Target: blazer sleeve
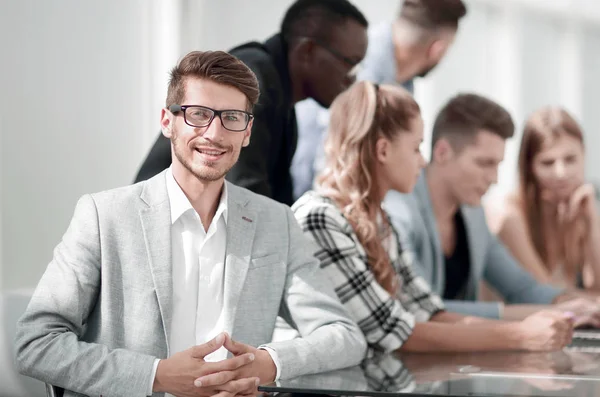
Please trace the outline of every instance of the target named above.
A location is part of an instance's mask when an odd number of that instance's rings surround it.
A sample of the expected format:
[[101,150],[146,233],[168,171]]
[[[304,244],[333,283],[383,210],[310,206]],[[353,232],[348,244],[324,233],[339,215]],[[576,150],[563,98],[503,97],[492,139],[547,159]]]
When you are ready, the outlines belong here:
[[561,290],[549,285],[538,283],[529,272],[523,269],[502,243],[486,229],[490,243],[489,244],[486,257],[484,273],[484,279],[503,296],[508,303],[515,304],[551,304],[554,299],[561,293]]
[[95,307],[100,288],[101,258],[99,225],[97,211],[92,196],[86,195],[79,200],[72,220],[61,242],[55,249],[53,258],[42,277],[23,316],[18,322],[15,343],[16,365],[20,373],[69,390],[86,395],[137,396],[146,396],[151,379],[155,357],[122,349],[112,349],[104,345],[84,342],[80,340],[86,331],[87,318]]
[[171,145],[170,140],[161,133],[159,135],[148,155],[142,164],[135,179],[135,183],[147,180],[165,170],[170,166],[172,161],[171,152]]
[[299,332],[301,337],[290,340],[270,343],[265,346],[275,350],[280,362],[280,379],[288,379],[302,375],[334,370],[359,364],[363,360],[366,350],[366,343],[361,332],[335,294],[331,286],[324,277],[318,266],[318,262],[312,254],[311,244],[302,233],[289,207],[285,206],[285,220],[289,236],[288,257],[288,270],[280,315]]

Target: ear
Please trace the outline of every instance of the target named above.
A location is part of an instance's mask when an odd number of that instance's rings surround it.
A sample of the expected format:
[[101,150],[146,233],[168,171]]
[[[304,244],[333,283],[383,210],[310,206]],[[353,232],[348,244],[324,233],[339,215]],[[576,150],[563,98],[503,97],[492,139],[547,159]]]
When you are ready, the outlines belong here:
[[430,45],[427,52],[427,57],[429,62],[433,62],[437,63],[442,59],[446,51],[446,46],[443,39],[436,38]]
[[390,148],[391,142],[385,138],[379,138],[376,143],[375,149],[376,155],[376,159],[381,163],[385,163],[388,161],[390,153]]
[[248,126],[244,132],[243,131],[244,137],[242,144],[242,147],[247,147],[249,144],[250,143],[251,131],[253,124],[254,119],[252,119],[248,125]]
[[172,113],[166,109],[164,107],[161,111],[161,122],[160,120],[162,133],[165,137],[170,139],[172,135],[172,126],[173,120],[171,119],[172,115]]
[[454,154],[453,149],[448,140],[444,138],[440,138],[435,144],[432,151],[431,157],[432,161],[437,163],[444,164],[453,158]]
[[307,38],[303,38],[298,41],[293,50],[295,61],[303,65],[310,65],[313,61],[315,51],[316,47],[316,43],[311,39]]

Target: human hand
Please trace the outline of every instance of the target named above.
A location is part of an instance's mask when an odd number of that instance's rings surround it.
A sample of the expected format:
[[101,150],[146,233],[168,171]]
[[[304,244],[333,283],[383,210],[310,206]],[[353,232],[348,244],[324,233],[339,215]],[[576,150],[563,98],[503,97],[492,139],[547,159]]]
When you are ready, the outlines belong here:
[[589,222],[593,221],[597,223],[598,216],[595,197],[596,197],[596,192],[594,187],[591,183],[586,183],[576,188],[567,200],[558,204],[558,218],[560,223],[571,222],[580,215]]
[[[227,334],[223,346],[236,357],[240,357],[245,355],[252,354],[255,358],[253,362],[236,371],[237,376],[241,378],[259,378],[259,382],[250,394],[257,394],[258,392],[256,387],[260,384],[265,384],[273,382],[275,380],[277,369],[270,355],[266,350],[260,349],[238,342],[233,341]],[[219,381],[220,378],[218,374],[209,374],[196,379],[204,385],[212,385]]]
[[517,324],[522,344],[523,349],[529,351],[550,351],[559,350],[570,343],[572,339],[574,323],[573,313],[563,313],[555,311],[540,311],[529,316]]
[[[240,354],[232,358],[217,362],[205,362],[204,357],[222,347],[228,337],[226,333],[222,333],[210,341],[175,354],[170,357],[159,362],[154,382],[153,392],[166,392],[181,397],[211,396],[226,397],[233,397],[237,395],[247,395],[256,390],[259,381],[258,377],[246,377],[240,376],[240,371],[255,361],[255,356],[251,352]],[[210,375],[211,382],[206,384],[197,380]]]
[[586,298],[576,298],[571,300],[565,301],[555,305],[555,308],[562,311],[574,313],[575,317],[574,327],[590,326],[596,328],[600,328],[600,305],[594,298],[594,300]]

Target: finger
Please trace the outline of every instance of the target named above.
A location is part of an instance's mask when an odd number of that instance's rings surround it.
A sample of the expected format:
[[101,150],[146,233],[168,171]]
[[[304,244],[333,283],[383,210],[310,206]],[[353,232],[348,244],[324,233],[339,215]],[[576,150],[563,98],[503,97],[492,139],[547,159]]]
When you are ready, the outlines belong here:
[[581,208],[585,205],[587,200],[595,195],[595,192],[592,185],[587,184],[581,186],[575,191],[571,197],[570,204],[570,220],[573,220],[578,213],[580,212]]
[[217,350],[222,347],[224,342],[226,338],[226,333],[221,333],[211,340],[203,344],[195,346],[191,348],[192,352],[191,353],[192,357],[197,358],[203,358],[211,353],[215,352]]
[[233,354],[235,355],[239,355],[239,354],[251,352],[254,349],[248,345],[244,344],[240,342],[237,342],[230,338],[226,338],[224,345],[225,348]]
[[216,362],[212,362],[206,363],[202,366],[202,374],[210,374],[219,372],[224,371],[233,371],[253,362],[255,358],[254,353],[247,353],[241,355],[224,360]]
[[255,377],[245,378],[233,380],[216,388],[219,390],[224,390],[234,394],[253,394],[258,392],[258,386],[260,382],[259,378]]
[[234,397],[235,395],[236,394],[226,391],[221,391],[218,393],[213,395],[212,397]]
[[585,326],[590,326],[596,328],[600,327],[600,319],[597,315],[593,314],[595,315],[582,315],[577,317],[575,322],[574,327],[577,328]]
[[567,209],[566,210],[567,204],[563,202],[560,202],[557,206],[557,216],[559,223],[563,223],[565,221]]
[[573,328],[575,325],[578,319],[575,313],[571,312],[566,312],[564,313],[563,314],[562,319],[569,328]]
[[569,344],[571,343],[572,337],[572,333],[570,332],[567,332],[557,335],[556,341],[560,348],[564,347]]
[[234,379],[236,375],[236,373],[232,371],[223,371],[219,372],[213,373],[197,378],[194,382],[195,387],[212,387],[222,385]]
[[559,321],[555,324],[555,329],[562,335],[569,334],[567,333],[572,333],[572,331],[574,327],[574,321],[570,319],[561,319],[563,320]]
[[587,325],[589,325],[595,328],[600,328],[600,317],[598,314],[594,314],[589,317],[589,321]]
[[575,216],[579,211],[579,208],[582,202],[582,198],[581,194],[577,190],[571,197],[569,201],[565,215],[565,220],[569,222],[572,221]]

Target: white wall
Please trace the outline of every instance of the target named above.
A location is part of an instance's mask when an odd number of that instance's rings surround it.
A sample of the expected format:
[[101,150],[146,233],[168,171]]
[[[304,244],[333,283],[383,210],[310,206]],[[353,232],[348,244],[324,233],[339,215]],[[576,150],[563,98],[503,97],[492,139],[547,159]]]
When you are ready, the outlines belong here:
[[172,65],[178,56],[179,48],[175,47],[175,58],[168,50],[157,53],[169,46],[159,39],[174,16],[165,11],[163,0],[108,0],[98,1],[62,0],[0,0],[0,47],[3,53],[1,65],[0,143],[0,211],[2,287],[8,289],[34,286],[51,257],[53,248],[59,241],[66,228],[78,197],[83,194],[130,183],[159,126],[155,86],[166,80],[166,71],[158,70],[164,65],[156,59]]
[[[252,40],[262,41],[278,31],[285,12],[294,1],[290,0],[255,0],[251,1],[237,0],[227,0],[211,1],[209,5],[206,0],[184,0],[183,5],[185,22],[183,27],[184,35],[183,50],[201,49],[228,49],[236,45]],[[399,0],[351,0],[355,5],[363,12],[369,21],[381,21],[394,16],[397,12],[400,2]],[[199,6],[202,12],[197,12]]]

